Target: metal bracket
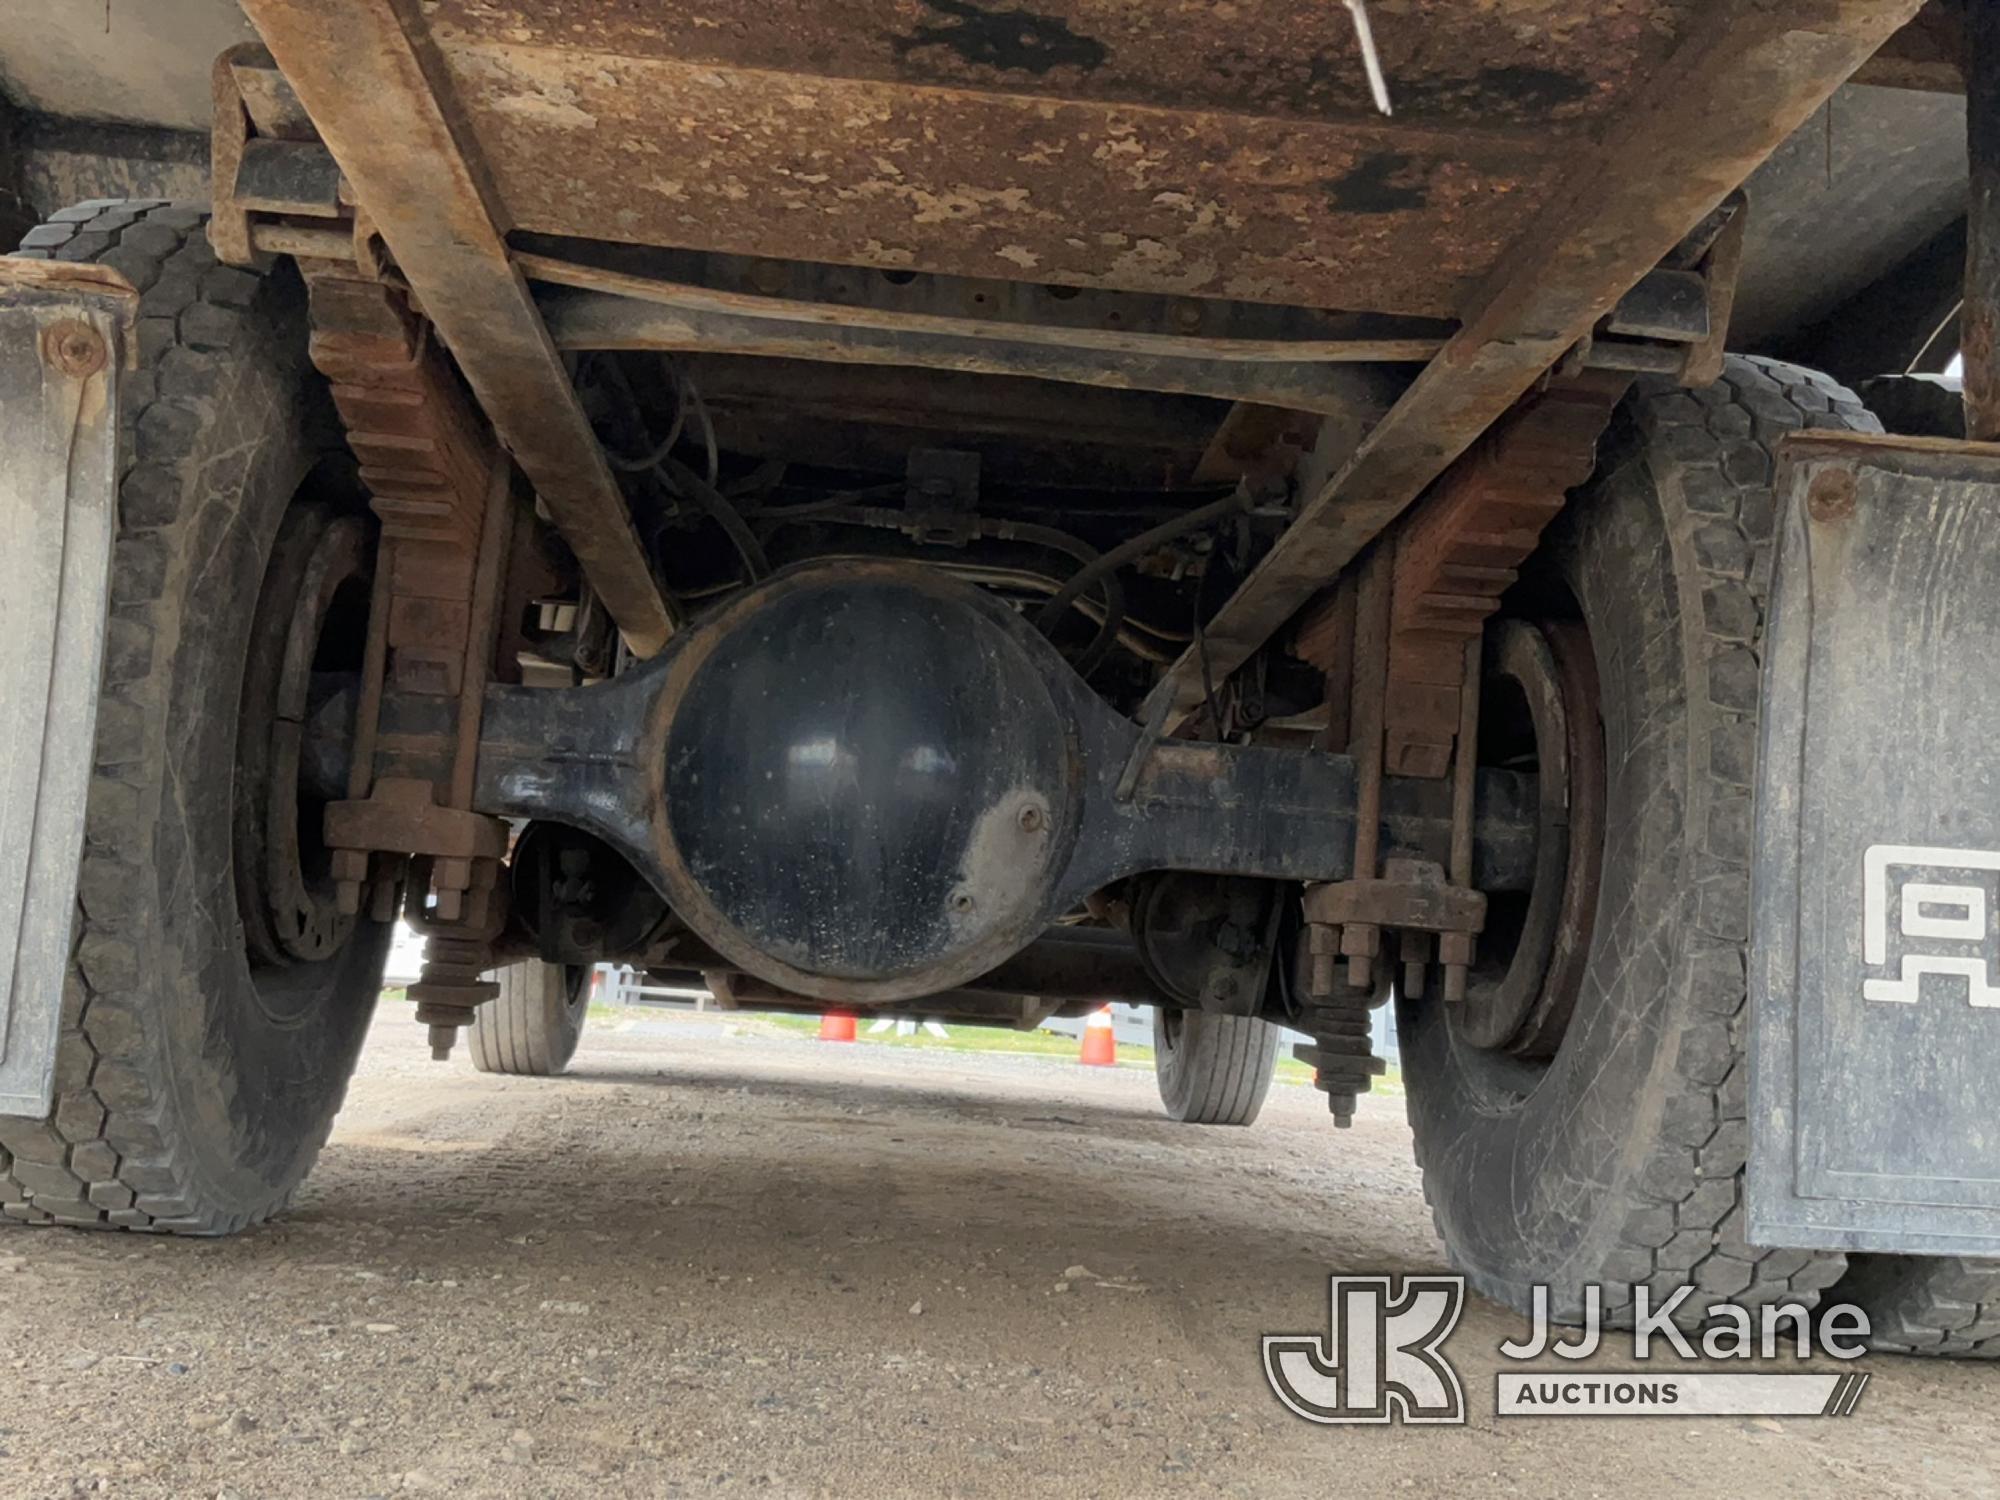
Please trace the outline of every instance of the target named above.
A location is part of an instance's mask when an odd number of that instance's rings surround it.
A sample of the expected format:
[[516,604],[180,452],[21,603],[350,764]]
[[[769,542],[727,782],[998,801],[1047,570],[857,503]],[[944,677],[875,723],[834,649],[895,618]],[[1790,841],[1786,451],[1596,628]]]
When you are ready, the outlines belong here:
[[1306,921],[1342,926],[1358,922],[1384,927],[1409,928],[1438,934],[1457,933],[1476,934],[1483,930],[1487,901],[1482,893],[1448,884],[1442,867],[1422,861],[1390,861],[1385,877],[1329,883],[1311,887],[1302,898]]

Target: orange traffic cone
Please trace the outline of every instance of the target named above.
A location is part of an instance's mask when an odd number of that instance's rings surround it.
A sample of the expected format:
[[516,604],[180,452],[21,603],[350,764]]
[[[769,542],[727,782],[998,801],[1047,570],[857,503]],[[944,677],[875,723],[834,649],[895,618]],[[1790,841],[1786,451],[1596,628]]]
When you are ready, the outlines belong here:
[[1091,1014],[1088,1019],[1081,1038],[1080,1064],[1088,1066],[1116,1066],[1116,1043],[1110,1006],[1107,1004]]
[[823,1012],[818,1037],[820,1041],[851,1043],[856,1041],[856,1018],[853,1013],[838,1011]]

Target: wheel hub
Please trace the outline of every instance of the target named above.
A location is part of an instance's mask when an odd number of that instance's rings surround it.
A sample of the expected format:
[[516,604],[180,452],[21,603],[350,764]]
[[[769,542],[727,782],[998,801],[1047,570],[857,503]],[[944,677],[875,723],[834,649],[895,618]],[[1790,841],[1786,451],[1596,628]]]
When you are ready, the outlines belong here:
[[1534,881],[1521,910],[1510,955],[1475,972],[1464,1006],[1455,1013],[1459,1035],[1473,1046],[1532,1059],[1552,1058],[1566,1031],[1580,985],[1595,911],[1603,845],[1605,768],[1599,699],[1590,645],[1582,625],[1567,620],[1530,624],[1516,620],[1501,623],[1487,675],[1511,683],[1522,699],[1538,775],[1539,833]]
[[334,680],[328,653],[351,648],[353,610],[365,609],[370,565],[367,525],[359,516],[337,516],[322,506],[296,505],[287,515],[274,545],[251,634],[239,720],[234,870],[246,944],[255,962],[275,967],[321,962],[335,955],[353,928],[354,919],[340,914],[320,837],[321,802],[301,792],[300,766],[303,726]]

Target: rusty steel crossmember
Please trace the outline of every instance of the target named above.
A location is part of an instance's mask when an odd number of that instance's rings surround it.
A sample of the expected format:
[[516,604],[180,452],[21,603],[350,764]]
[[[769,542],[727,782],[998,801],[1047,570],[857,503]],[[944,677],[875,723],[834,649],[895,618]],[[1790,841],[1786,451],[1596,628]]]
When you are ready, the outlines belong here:
[[[1204,629],[1206,656],[1216,677],[1234,672],[1428,488],[1714,208],[1914,14],[1922,0],[1820,0],[1808,5],[1710,4],[1693,17],[1680,47],[1642,84],[1634,104],[1609,125],[1594,154],[1583,160],[1487,277],[1458,332],[1337,474],[1307,500],[1296,521]],[[1171,698],[1170,726],[1185,721],[1202,702],[1202,664],[1191,647],[1170,668],[1154,692]]]
[[522,276],[508,258],[505,213],[488,185],[486,166],[458,116],[448,80],[418,9],[406,0],[246,0],[245,9],[474,392],[498,437],[518,462],[635,654],[650,657],[667,641],[678,622],[645,554],[623,496]]

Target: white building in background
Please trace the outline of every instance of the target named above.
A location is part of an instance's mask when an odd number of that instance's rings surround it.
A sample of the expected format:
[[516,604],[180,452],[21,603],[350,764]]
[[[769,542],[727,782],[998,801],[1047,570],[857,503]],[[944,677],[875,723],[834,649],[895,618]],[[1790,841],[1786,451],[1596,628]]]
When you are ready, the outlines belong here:
[[413,983],[420,977],[423,958],[423,940],[401,919],[396,924],[383,980],[384,988],[403,986]]

